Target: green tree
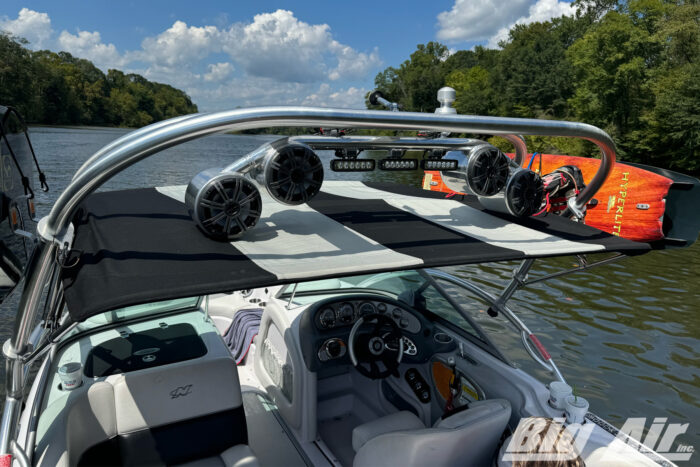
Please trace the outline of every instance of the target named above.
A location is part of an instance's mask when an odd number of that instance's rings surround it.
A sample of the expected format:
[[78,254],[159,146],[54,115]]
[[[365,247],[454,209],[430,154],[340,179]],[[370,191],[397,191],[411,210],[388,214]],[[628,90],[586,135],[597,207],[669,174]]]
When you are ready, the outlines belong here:
[[500,99],[499,106],[500,113],[513,116],[528,117],[565,118],[569,115],[567,101],[573,94],[573,73],[566,55],[567,48],[584,34],[583,21],[568,17],[564,17],[545,22],[539,22],[526,25],[516,25],[509,33],[509,40],[503,43],[494,79],[498,86]]
[[4,33],[0,33],[0,104],[15,106],[29,119],[37,104],[34,91],[35,72],[31,54],[24,46],[27,42]]
[[0,103],[17,107],[24,115],[27,121],[51,124],[142,126],[155,121],[195,112],[197,108],[185,93],[168,85],[151,82],[141,76],[133,74],[126,75],[118,70],[110,70],[106,75],[89,61],[75,57],[65,52],[54,53],[46,50],[34,52],[25,49],[26,41],[0,32]]
[[653,70],[649,86],[654,97],[654,107],[643,117],[646,124],[644,131],[637,132],[637,136],[648,155],[646,162],[657,165],[668,166],[675,169],[700,173],[700,67],[700,3],[679,3],[667,9],[658,22],[657,39],[663,46],[661,65]]
[[416,51],[411,54],[409,60],[404,61],[398,69],[390,67],[379,73],[375,79],[375,86],[382,91],[387,99],[399,103],[403,110],[410,111],[429,112],[434,110],[439,105],[436,99],[437,90],[444,85],[445,72],[443,65],[449,54],[447,47],[436,42],[430,42],[426,44],[419,44]]
[[643,130],[643,116],[646,110],[653,106],[653,96],[649,81],[650,71],[659,61],[662,44],[655,32],[655,24],[665,8],[660,0],[644,0],[630,3],[628,13],[617,11],[609,12],[580,39],[568,49],[567,55],[576,75],[576,90],[569,102],[578,118],[606,129],[617,139],[620,152],[635,159],[635,148],[633,131]]
[[446,79],[446,85],[455,89],[457,93],[457,98],[455,103],[455,107],[460,114],[487,115],[491,115],[495,109],[494,95],[494,91],[491,85],[492,80],[488,71],[480,66],[476,65],[466,70],[456,70],[449,74]]

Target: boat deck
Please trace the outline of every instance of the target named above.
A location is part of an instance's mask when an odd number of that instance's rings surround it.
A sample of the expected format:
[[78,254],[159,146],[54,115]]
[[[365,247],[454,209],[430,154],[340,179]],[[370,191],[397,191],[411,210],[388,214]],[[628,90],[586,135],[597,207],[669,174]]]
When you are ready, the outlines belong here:
[[251,388],[245,389],[242,394],[248,432],[249,446],[255,454],[260,465],[264,467],[269,466],[307,466],[306,458],[295,445],[281,424],[279,418],[280,417],[274,404],[267,396]]

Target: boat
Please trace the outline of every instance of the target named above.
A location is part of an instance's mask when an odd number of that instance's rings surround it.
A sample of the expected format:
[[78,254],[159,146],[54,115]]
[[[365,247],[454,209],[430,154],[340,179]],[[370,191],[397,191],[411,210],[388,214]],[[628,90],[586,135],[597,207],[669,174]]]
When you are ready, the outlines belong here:
[[[601,147],[602,158],[596,173],[570,205],[583,210],[614,170],[615,144],[603,130],[581,123],[458,115],[303,107],[260,107],[184,116],[140,128],[103,147],[83,164],[47,214],[30,230],[33,249],[21,270],[22,284],[12,337],[2,345],[7,364],[7,385],[0,429],[0,465],[39,466],[126,465],[252,466],[257,465],[506,465],[538,455],[571,456],[592,465],[673,465],[672,454],[654,451],[588,410],[588,403],[568,386],[553,357],[507,302],[520,290],[537,282],[667,247],[619,237],[563,216],[528,216],[539,204],[522,193],[536,193],[541,181],[536,173],[509,164],[502,188],[499,171],[491,172],[491,184],[470,180],[470,156],[482,154],[503,160],[499,150],[478,139],[444,137],[443,133],[485,133],[505,136],[526,155],[523,134],[583,137]],[[429,131],[438,137],[382,137],[337,132],[281,138],[263,145],[227,166],[194,174],[188,186],[166,186],[116,191],[97,191],[113,176],[171,146],[217,133],[278,126],[320,128]],[[444,194],[405,185],[342,179],[344,172],[441,170],[478,194],[445,199]],[[520,451],[518,428],[529,416],[554,421],[576,440],[575,451]],[[483,324],[498,318],[552,378],[547,385],[513,364]],[[454,275],[450,267],[496,261],[519,261],[507,287],[489,289]],[[534,268],[541,257],[578,256],[581,266],[545,275]],[[410,158],[411,150],[443,155],[458,150],[461,157]],[[362,156],[371,149],[388,155],[378,160]],[[341,180],[324,180],[326,169],[338,173]],[[327,150],[336,156],[326,164],[318,154]]]
[[[534,153],[525,155],[521,153],[505,154],[523,168],[531,169],[542,177],[545,200],[534,215],[566,215],[611,234],[637,241],[663,243],[669,246],[684,246],[695,241],[699,218],[687,215],[700,201],[700,180],[690,176],[669,170],[640,164],[616,162],[607,180],[597,191],[597,195],[589,200],[587,205],[574,213],[568,204],[591,180],[598,170],[601,163],[599,159],[560,155]],[[462,195],[459,185],[445,183],[441,171],[426,171],[423,180],[423,189],[442,192],[450,196]],[[456,99],[453,88],[444,88],[440,91],[450,97],[438,96],[446,102],[439,110],[455,110],[449,105]]]

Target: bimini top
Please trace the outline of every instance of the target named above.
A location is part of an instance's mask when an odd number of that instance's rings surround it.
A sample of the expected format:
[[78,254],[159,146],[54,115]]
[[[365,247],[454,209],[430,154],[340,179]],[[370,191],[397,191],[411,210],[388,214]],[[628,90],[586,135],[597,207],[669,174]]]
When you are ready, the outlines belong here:
[[97,193],[90,195],[78,210],[73,222],[76,228],[73,250],[77,264],[62,271],[65,296],[72,320],[81,321],[97,313],[146,302],[348,275],[405,269],[612,251],[634,254],[650,250],[649,245],[626,240],[558,216],[518,218],[487,211],[472,197],[444,198],[444,194],[391,184],[325,181],[318,195],[305,205],[287,206],[274,202],[263,192],[263,212],[256,227],[232,243],[212,240],[199,231],[184,205],[184,186]]

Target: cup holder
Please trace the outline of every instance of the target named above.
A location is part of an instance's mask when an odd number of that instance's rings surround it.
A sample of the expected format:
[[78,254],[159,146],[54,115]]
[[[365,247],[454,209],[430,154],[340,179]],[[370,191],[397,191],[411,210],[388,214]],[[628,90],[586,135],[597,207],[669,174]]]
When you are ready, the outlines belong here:
[[257,304],[261,302],[261,299],[257,298],[251,298],[247,301],[252,304]]
[[434,335],[434,340],[439,344],[449,344],[453,342],[453,338],[449,335],[448,334],[439,332]]
[[261,308],[265,308],[267,304],[268,303],[264,301],[260,301],[257,305]]

